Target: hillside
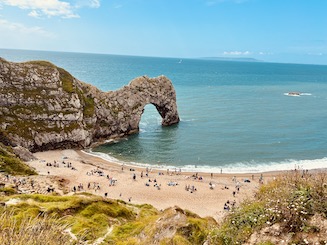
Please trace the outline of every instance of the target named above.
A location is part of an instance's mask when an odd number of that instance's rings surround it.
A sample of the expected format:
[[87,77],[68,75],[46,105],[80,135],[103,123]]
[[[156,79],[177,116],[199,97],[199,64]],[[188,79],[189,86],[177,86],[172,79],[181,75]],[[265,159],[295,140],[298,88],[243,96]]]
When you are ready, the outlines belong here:
[[[28,238],[31,242],[26,244],[101,244],[130,244],[272,244],[327,244],[327,176],[326,172],[312,173],[291,172],[283,175],[261,187],[253,198],[245,201],[237,207],[226,213],[224,220],[218,224],[211,218],[202,218],[186,210],[174,207],[159,211],[149,205],[138,205],[96,196],[86,193],[70,196],[55,194],[42,195],[38,194],[15,194],[14,187],[11,192],[3,191],[0,197],[0,212],[3,221],[0,226],[0,244],[22,244]],[[38,232],[43,233],[47,243],[38,236]],[[14,243],[4,243],[11,236]]]

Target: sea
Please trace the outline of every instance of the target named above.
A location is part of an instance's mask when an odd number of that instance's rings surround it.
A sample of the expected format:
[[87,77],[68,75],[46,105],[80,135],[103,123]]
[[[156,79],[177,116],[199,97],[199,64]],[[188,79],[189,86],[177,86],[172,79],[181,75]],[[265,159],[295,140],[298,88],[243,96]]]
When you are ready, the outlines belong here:
[[[215,173],[221,172],[228,173],[257,172],[298,169],[319,169],[327,167],[327,66],[319,65],[292,64],[257,62],[222,61],[202,58],[192,59],[145,57],[98,54],[12,50],[0,49],[0,56],[10,61],[47,60],[65,69],[80,80],[93,85],[104,91],[116,90],[126,85],[135,77],[146,75],[152,78],[163,74],[171,80],[176,90],[178,111],[181,119],[179,124],[168,127],[161,127],[161,117],[152,104],[146,106],[140,122],[140,132],[119,140],[110,140],[104,144],[95,148],[85,150],[89,153],[120,164],[135,165],[153,168],[199,172],[203,171]],[[297,92],[297,94],[287,94],[290,92]]]

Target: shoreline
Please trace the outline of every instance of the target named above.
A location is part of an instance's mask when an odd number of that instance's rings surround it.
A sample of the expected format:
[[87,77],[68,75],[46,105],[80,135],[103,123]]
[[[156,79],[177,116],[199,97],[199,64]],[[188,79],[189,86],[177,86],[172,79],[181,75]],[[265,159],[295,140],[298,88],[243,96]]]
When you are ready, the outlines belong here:
[[[260,174],[272,172],[276,172],[293,171],[294,169],[301,170],[311,170],[326,169],[327,163],[327,156],[321,159],[305,160],[286,160],[282,162],[271,163],[271,165],[267,164],[259,164],[255,166],[240,168],[232,168],[227,166],[217,167],[219,166],[199,165],[191,165],[177,166],[160,164],[156,163],[152,164],[144,163],[131,162],[127,162],[120,160],[105,153],[99,152],[93,152],[91,148],[84,150],[79,150],[84,154],[92,156],[114,164],[120,165],[124,164],[124,165],[133,167],[142,168],[149,168],[156,169],[161,171],[165,171],[168,169],[173,169],[182,170],[183,172],[192,173],[200,172],[203,173],[211,173],[218,174],[222,172],[224,173],[233,175],[238,174]],[[311,166],[313,162],[317,163],[313,167]]]
[[220,221],[227,212],[224,208],[225,203],[238,205],[242,201],[253,196],[254,192],[259,188],[262,182],[265,183],[277,176],[290,171],[279,171],[259,173],[236,173],[182,172],[143,167],[124,164],[126,165],[117,164],[79,150],[72,150],[58,150],[34,153],[33,155],[38,159],[26,163],[35,169],[40,175],[49,178],[64,179],[66,189],[65,194],[71,195],[75,192],[87,192],[109,198],[122,200],[128,203],[137,204],[150,204],[159,210],[163,210],[169,207],[177,206],[183,209],[186,209],[203,217],[209,216],[213,217],[216,221]]

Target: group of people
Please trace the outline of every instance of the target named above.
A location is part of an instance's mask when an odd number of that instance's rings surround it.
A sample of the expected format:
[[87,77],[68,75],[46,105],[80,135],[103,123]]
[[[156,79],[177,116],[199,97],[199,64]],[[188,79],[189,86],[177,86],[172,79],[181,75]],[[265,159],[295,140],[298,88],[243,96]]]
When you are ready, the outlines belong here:
[[[47,162],[46,161],[46,166],[49,167],[54,167],[59,168],[60,166],[60,162],[58,162],[54,160],[54,162],[53,163]],[[74,167],[73,167],[71,162],[67,162],[67,163],[64,161],[62,161],[62,163],[64,166],[65,167],[70,168],[72,170],[78,170]],[[47,172],[49,176],[50,172],[50,171]]]
[[224,210],[226,211],[230,211],[230,209],[234,208],[236,203],[235,199],[233,202],[230,202],[228,199],[227,201],[224,205]]
[[2,187],[11,186],[12,186],[18,191],[16,192],[27,193],[34,193],[45,194],[50,192],[54,192],[55,189],[51,184],[47,183],[40,183],[40,181],[36,180],[32,177],[18,177],[12,176],[8,174],[0,174],[0,183]]
[[197,191],[197,189],[194,185],[190,186],[191,185],[186,185],[185,188],[186,191],[190,191],[190,193],[192,193],[196,191]]

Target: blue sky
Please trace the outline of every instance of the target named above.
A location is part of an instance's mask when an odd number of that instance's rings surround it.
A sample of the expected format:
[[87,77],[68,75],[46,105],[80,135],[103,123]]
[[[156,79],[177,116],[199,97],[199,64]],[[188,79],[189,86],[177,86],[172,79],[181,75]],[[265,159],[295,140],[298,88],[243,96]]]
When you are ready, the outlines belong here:
[[327,0],[0,0],[0,48],[42,50],[130,55],[185,58],[210,57],[233,57],[254,58],[271,62],[281,62],[323,64],[327,65]]

